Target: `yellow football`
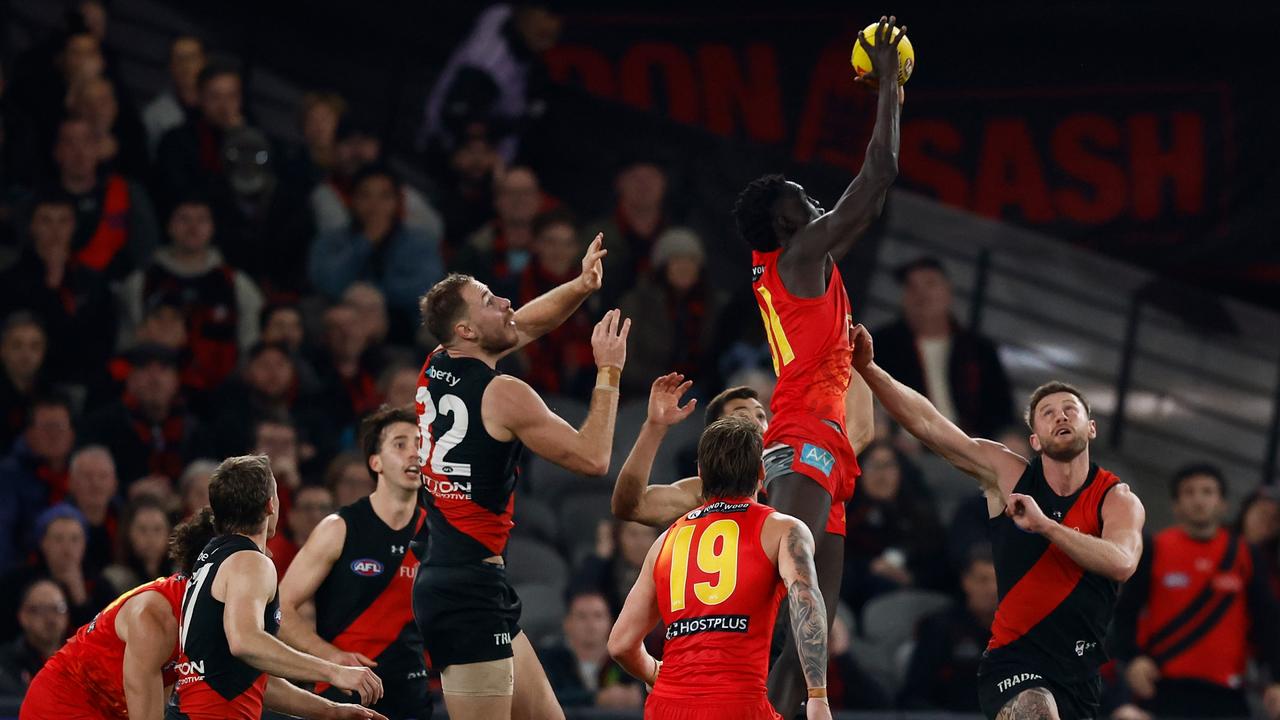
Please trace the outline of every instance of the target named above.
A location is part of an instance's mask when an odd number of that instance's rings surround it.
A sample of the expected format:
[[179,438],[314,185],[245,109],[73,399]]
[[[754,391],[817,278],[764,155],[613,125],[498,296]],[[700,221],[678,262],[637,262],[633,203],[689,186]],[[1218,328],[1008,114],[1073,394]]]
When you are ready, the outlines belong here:
[[[913,47],[909,37],[903,37],[898,46],[898,85],[905,85],[913,73],[915,62],[915,56]],[[855,40],[851,58],[851,63],[856,73],[860,77],[872,71],[872,63],[869,56],[860,43]],[[879,24],[874,22],[862,31],[867,43],[874,46],[876,39],[876,35]],[[892,37],[896,38],[900,32],[900,28],[894,28]],[[868,81],[873,87],[877,84],[876,79]]]

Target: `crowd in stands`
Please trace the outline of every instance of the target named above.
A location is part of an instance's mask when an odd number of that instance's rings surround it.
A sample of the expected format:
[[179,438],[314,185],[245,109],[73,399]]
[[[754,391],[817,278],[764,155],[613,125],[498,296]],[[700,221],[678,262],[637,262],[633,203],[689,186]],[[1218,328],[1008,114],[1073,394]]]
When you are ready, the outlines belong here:
[[[595,376],[589,337],[595,320],[614,306],[633,320],[615,457],[629,450],[625,428],[655,377],[674,370],[692,379],[697,398],[772,373],[756,315],[730,307],[737,288],[715,287],[708,277],[706,243],[670,209],[668,168],[650,156],[627,157],[610,180],[615,196],[609,207],[569,207],[543,189],[526,127],[538,120],[538,54],[555,43],[562,20],[542,7],[498,5],[480,15],[427,98],[418,162],[429,183],[415,188],[396,172],[379,139],[334,91],[307,92],[297,109],[299,142],[267,135],[256,126],[236,59],[190,35],[171,40],[168,87],[144,104],[129,96],[104,39],[109,18],[100,1],[75,4],[63,32],[18,56],[0,83],[0,409],[0,618],[0,695],[20,695],[45,657],[121,592],[174,569],[163,551],[172,526],[207,504],[209,475],[220,457],[254,452],[266,454],[279,484],[282,518],[269,549],[281,575],[321,519],[374,489],[354,437],[359,418],[380,406],[412,404],[420,365],[435,341],[418,323],[417,297],[448,272],[469,272],[518,306],[577,274],[586,244],[600,232],[608,249],[603,290],[556,330],[513,357],[501,368],[525,379],[567,417],[588,398]],[[845,576],[831,637],[833,708],[978,711],[973,681],[998,598],[983,501],[976,489],[939,494],[928,453],[881,418],[848,513]],[[1179,526],[1150,529],[1145,568],[1124,592],[1115,649],[1124,666],[1108,670],[1113,706],[1127,720],[1259,684],[1245,660],[1279,671],[1267,613],[1280,589],[1280,494],[1265,486],[1245,499],[1236,523],[1227,523],[1224,476],[1207,466],[1179,475],[1172,489]],[[607,519],[609,480],[555,484],[532,462],[518,489],[515,546],[545,548],[548,558],[523,591],[527,627],[563,705],[640,708],[645,690],[607,656],[607,633],[657,531]],[[880,363],[972,434],[997,438],[1030,455],[996,345],[957,322],[946,268],[935,258],[921,258],[900,268],[902,317],[873,333]],[[1179,589],[1160,568],[1176,534],[1239,546],[1218,591],[1250,593],[1229,609],[1231,627],[1185,622],[1197,638],[1162,637],[1162,594]],[[1184,651],[1209,636],[1238,655],[1233,672],[1210,677]],[[662,483],[689,473],[687,443],[660,470]],[[1262,697],[1280,713],[1280,686],[1270,685]],[[596,515],[567,518],[564,507],[590,507]],[[596,504],[567,502],[578,491]]]

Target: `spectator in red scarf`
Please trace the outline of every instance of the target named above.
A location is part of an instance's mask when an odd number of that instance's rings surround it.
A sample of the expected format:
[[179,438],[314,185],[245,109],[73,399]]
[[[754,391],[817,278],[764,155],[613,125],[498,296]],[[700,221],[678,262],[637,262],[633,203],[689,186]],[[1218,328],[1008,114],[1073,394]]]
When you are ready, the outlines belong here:
[[221,153],[225,134],[246,124],[243,108],[242,83],[239,69],[226,61],[211,61],[206,63],[197,76],[198,111],[183,124],[165,133],[158,146],[156,161],[159,186],[165,193],[165,206],[170,207],[182,196],[194,190],[209,191],[220,181],[225,179],[226,170]]
[[[596,377],[591,340],[594,322],[589,304],[585,303],[556,329],[526,346],[519,355],[520,369],[518,374],[541,394],[562,394],[585,399],[589,396]],[[581,271],[582,247],[573,215],[566,209],[558,208],[537,215],[532,224],[533,242],[533,259],[519,275],[517,294],[511,298],[518,305],[522,305],[577,276]]]
[[635,158],[626,162],[616,175],[614,183],[617,202],[611,215],[589,223],[586,228],[590,233],[603,232],[609,253],[604,262],[606,277],[610,278],[609,286],[602,289],[605,304],[608,308],[635,285],[651,268],[651,257],[661,234],[669,226],[666,205],[668,183],[665,171],[655,161],[645,158]]
[[99,445],[88,445],[77,451],[70,460],[67,502],[80,511],[86,520],[87,546],[83,565],[87,574],[94,575],[101,573],[112,561],[117,542],[117,530],[119,522],[120,510],[117,494],[118,485],[115,464],[108,449]]
[[26,429],[14,443],[9,453],[0,463],[0,574],[23,561],[18,549],[24,545],[33,520],[41,510],[53,503],[61,502],[67,493],[69,459],[75,440],[70,402],[57,394],[36,398],[32,405]]
[[705,255],[700,238],[690,229],[678,227],[663,232],[653,249],[651,261],[653,271],[621,300],[623,314],[632,319],[632,330],[636,338],[629,351],[627,366],[623,371],[622,384],[624,396],[642,397],[647,394],[653,377],[669,372],[678,372],[693,380],[695,395],[706,390],[702,385],[711,377],[715,349],[707,345],[713,335],[726,302],[725,297],[709,285],[704,272]]
[[143,179],[149,171],[149,159],[143,126],[131,107],[121,107],[114,83],[106,77],[99,76],[81,79],[71,85],[66,102],[69,116],[83,119],[89,122],[101,165],[135,179]]
[[189,358],[182,371],[183,386],[198,393],[210,392],[219,385],[236,369],[240,352],[257,341],[259,316],[263,303],[262,293],[246,274],[228,264],[218,249],[212,246],[214,231],[213,214],[208,201],[200,194],[184,197],[171,212],[167,228],[170,244],[160,249],[149,266],[129,276],[120,292],[128,323],[136,327],[142,322],[143,309],[166,297],[172,297],[180,307],[186,326],[185,351]]
[[116,323],[111,295],[101,275],[81,262],[74,251],[73,239],[76,223],[73,199],[55,191],[35,198],[29,227],[31,239],[14,264],[0,275],[0,307],[29,310],[42,322],[48,335],[48,356],[45,365],[50,381],[92,385],[101,382],[114,341]]
[[172,349],[160,345],[148,344],[135,347],[125,356],[130,365],[122,398],[85,418],[84,433],[86,442],[102,444],[110,450],[125,490],[134,481],[150,475],[160,475],[173,480],[179,476],[188,461],[197,457],[199,430],[196,419],[188,413],[179,393],[178,355]]
[[100,153],[99,141],[91,122],[73,116],[58,124],[53,153],[55,173],[50,189],[70,196],[75,216],[72,250],[77,261],[113,279],[119,279],[148,261],[158,241],[155,212],[150,196],[140,184],[116,171],[103,168]]
[[[495,178],[494,206],[496,216],[469,237],[454,258],[452,270],[469,274],[488,285],[495,294],[506,297],[515,297],[518,286],[518,278],[532,258],[533,221],[540,211],[547,209],[553,203],[542,193],[537,175],[530,167],[514,166]],[[606,236],[606,248],[611,240]]]
[[20,310],[9,314],[0,328],[0,409],[0,453],[5,453],[26,426],[31,405],[35,398],[49,389],[43,370],[47,349],[47,336],[42,325],[30,312]]

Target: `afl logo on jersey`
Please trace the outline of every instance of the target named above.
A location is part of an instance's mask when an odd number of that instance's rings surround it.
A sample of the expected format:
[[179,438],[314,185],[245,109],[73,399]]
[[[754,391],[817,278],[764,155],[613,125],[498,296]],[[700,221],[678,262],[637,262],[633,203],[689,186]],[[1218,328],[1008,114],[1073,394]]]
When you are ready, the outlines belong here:
[[382,563],[374,559],[367,558],[354,560],[351,564],[352,571],[358,575],[365,577],[374,577],[382,574],[384,568]]

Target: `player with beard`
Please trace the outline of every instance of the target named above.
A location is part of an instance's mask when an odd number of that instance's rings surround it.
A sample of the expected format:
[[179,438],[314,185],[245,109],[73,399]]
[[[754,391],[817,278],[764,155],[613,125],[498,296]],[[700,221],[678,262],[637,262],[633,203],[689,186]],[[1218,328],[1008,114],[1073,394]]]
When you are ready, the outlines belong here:
[[994,441],[968,437],[920,394],[897,381],[875,364],[871,334],[860,324],[854,330],[853,365],[891,416],[924,444],[960,470],[977,479],[986,497],[1000,600],[978,675],[980,704],[987,717],[999,720],[1095,718],[1099,710],[1101,683],[1097,668],[1107,660],[1102,643],[1114,613],[1119,586],[1134,573],[1141,557],[1145,511],[1138,497],[1113,474],[1090,462],[1089,445],[1097,431],[1086,399],[1079,390],[1063,382],[1047,382],[1032,393],[1025,413],[1031,447],[1040,455],[1029,461]]
[[515,717],[564,718],[545,674],[519,624],[520,602],[506,578],[504,556],[511,528],[517,470],[523,446],[557,464],[588,476],[608,472],[629,321],[623,321],[618,310],[610,310],[594,329],[591,345],[599,371],[586,422],[577,431],[553,412],[527,383],[494,369],[500,359],[557,327],[602,285],[601,236],[597,235],[582,262],[582,274],[518,309],[470,276],[453,274],[438,283],[419,301],[426,326],[442,344],[428,356],[417,388],[418,462],[423,477],[430,544],[413,586],[414,613],[434,668],[440,669],[447,713],[456,720],[489,720]]

